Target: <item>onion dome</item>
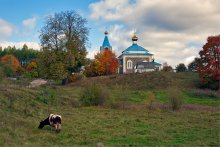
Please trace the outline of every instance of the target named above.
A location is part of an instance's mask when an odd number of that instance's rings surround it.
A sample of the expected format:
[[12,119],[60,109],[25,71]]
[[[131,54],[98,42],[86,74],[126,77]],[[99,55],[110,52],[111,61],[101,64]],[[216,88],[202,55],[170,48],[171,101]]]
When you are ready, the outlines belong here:
[[154,54],[152,54],[147,50],[141,46],[140,47],[137,43],[138,38],[135,34],[132,38],[133,44],[122,52],[122,54],[131,55],[148,55],[152,56]]
[[108,35],[108,32],[106,31],[103,33],[106,35]]
[[135,34],[132,38],[132,41],[137,41],[138,39],[138,38]]

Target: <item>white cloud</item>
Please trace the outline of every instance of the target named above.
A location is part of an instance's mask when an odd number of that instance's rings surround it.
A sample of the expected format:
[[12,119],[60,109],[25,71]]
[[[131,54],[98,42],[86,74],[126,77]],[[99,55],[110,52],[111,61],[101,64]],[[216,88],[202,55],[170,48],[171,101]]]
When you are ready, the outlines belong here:
[[23,27],[28,28],[26,29],[31,29],[35,28],[37,19],[36,17],[34,17],[30,18],[25,20],[24,19],[22,23]]
[[[93,12],[90,17],[93,19],[98,19],[102,18],[106,20],[116,20],[120,19],[125,15],[123,14],[130,13],[126,11],[130,11],[128,3],[129,0],[104,0],[106,1],[101,1],[94,3],[90,4],[89,8],[92,9]],[[103,11],[104,13],[105,14],[101,14]],[[120,12],[125,11],[122,13]],[[99,12],[101,11],[101,13]],[[122,15],[119,15],[120,14]],[[103,16],[104,15],[104,18]]]
[[13,30],[13,26],[8,22],[0,18],[0,40],[4,40],[12,35]]
[[160,62],[167,62],[173,66],[182,63],[188,64],[198,53],[202,46],[206,42],[206,38],[211,35],[218,35],[220,32],[220,10],[218,7],[220,4],[220,0],[186,0],[182,1],[172,0],[162,0],[164,1],[156,0],[153,1],[139,0],[134,1],[128,0],[117,1],[113,0],[102,0],[89,5],[91,12],[90,18],[95,21],[100,21],[105,22],[104,25],[111,25],[109,31],[109,36],[110,42],[117,53],[118,54],[132,44],[131,39],[134,28],[136,28],[138,37],[139,37],[138,44],[144,47],[154,54],[156,59]]
[[29,48],[37,49],[38,51],[40,48],[40,44],[36,42],[12,42],[2,41],[1,43],[0,41],[0,46],[3,48],[5,48],[9,46],[15,46],[17,48],[22,48],[25,43]]
[[185,58],[185,63],[187,63],[187,65],[193,61],[196,57],[197,56],[192,56]]
[[94,59],[94,55],[95,55],[99,52],[98,48],[99,50],[99,47],[96,47],[92,48],[92,49],[88,51],[88,53],[86,57],[92,59]]

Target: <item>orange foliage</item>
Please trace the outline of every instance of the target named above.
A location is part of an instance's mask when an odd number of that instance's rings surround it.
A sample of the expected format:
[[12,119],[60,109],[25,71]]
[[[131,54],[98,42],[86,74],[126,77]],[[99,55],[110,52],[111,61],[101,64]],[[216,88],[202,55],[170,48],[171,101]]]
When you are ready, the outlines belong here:
[[8,66],[14,71],[16,72],[17,71],[21,68],[21,66],[17,58],[13,55],[10,54],[8,55],[3,56],[0,60],[1,63]]
[[96,55],[95,54],[95,58],[94,60],[91,64],[87,69],[87,73],[89,73],[88,75],[94,76],[97,75],[106,75],[115,74],[117,72],[118,66],[118,60],[116,56],[112,51],[108,50],[104,50],[103,52],[99,53]]
[[36,61],[32,61],[28,64],[26,69],[29,71],[33,70],[31,69],[36,69],[37,67],[37,62]]
[[164,66],[162,70],[163,71],[169,72],[173,71],[173,68],[170,66]]

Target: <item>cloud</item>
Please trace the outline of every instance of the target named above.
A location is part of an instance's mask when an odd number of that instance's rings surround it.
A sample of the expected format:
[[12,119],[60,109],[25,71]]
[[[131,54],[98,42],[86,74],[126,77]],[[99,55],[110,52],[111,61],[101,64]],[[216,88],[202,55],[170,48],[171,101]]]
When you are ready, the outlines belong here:
[[25,43],[29,48],[31,48],[39,50],[40,48],[40,44],[36,42],[24,42],[26,41],[18,42],[14,42],[2,41],[1,43],[0,41],[0,46],[3,48],[5,48],[9,46],[15,46],[17,48],[22,48]]
[[4,40],[12,35],[13,30],[13,26],[8,22],[0,18],[0,40]]
[[131,30],[137,29],[136,33],[139,37],[138,44],[144,47],[155,55],[156,60],[162,63],[167,62],[173,66],[182,63],[188,64],[192,58],[198,56],[198,53],[202,46],[206,42],[206,38],[211,35],[218,35],[220,32],[220,10],[218,7],[220,4],[220,0],[186,0],[182,1],[170,0],[162,0],[164,1],[156,0],[153,1],[139,0],[132,1],[128,0],[117,1],[113,0],[103,0],[98,2],[92,3],[89,7],[91,11],[90,19],[97,21],[103,21],[102,25],[110,25],[109,34],[109,39],[117,54],[118,54],[132,44],[131,39],[134,32]]
[[34,29],[36,25],[37,18],[35,17],[31,17],[33,18],[29,18],[27,19],[22,21],[22,26],[28,29]]
[[[92,11],[92,13],[90,17],[92,19],[97,19],[112,20],[118,20],[122,18],[126,13],[130,13],[131,12],[126,12],[130,10],[129,7],[128,9],[129,5],[128,0],[116,0],[118,1],[112,0],[103,0],[105,1],[101,1],[94,3],[90,4],[89,7]],[[124,11],[122,14],[121,11]],[[102,13],[104,13],[104,14],[100,14]],[[106,10],[103,10],[104,9]],[[100,12],[101,10],[101,13]]]
[[187,62],[187,65],[193,61],[196,57],[197,56],[192,56],[185,58],[185,60],[186,64]]
[[94,59],[94,55],[95,55],[99,52],[98,48],[99,49],[98,45],[97,47],[95,47],[90,50],[89,51],[86,57],[92,59]]

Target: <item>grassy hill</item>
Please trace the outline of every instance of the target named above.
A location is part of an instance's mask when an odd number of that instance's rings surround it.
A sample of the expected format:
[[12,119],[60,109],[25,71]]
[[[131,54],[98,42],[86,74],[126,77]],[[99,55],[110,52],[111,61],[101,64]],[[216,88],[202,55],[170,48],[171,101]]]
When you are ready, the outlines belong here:
[[[220,146],[219,136],[220,138],[220,121],[219,117],[220,111],[220,104],[219,93],[206,90],[201,90],[197,88],[198,83],[197,75],[193,73],[172,73],[152,72],[154,73],[123,75],[89,78],[86,78],[66,86],[60,86],[54,83],[50,83],[44,86],[36,88],[27,88],[28,80],[11,81],[6,79],[0,83],[0,146],[93,146],[100,141],[107,146],[162,146],[174,145],[197,146]],[[88,107],[82,106],[79,100],[84,88],[89,86],[92,83],[102,86],[100,90],[105,91],[109,95],[103,106],[92,106]],[[58,134],[53,131],[50,127],[46,127],[42,130],[37,129],[39,121],[47,117],[51,113],[57,113],[63,116],[62,131]],[[169,90],[173,87],[177,87],[183,92],[184,103],[181,109],[177,111],[172,111],[169,107]],[[152,93],[155,97],[153,109],[149,109],[149,101]]]

